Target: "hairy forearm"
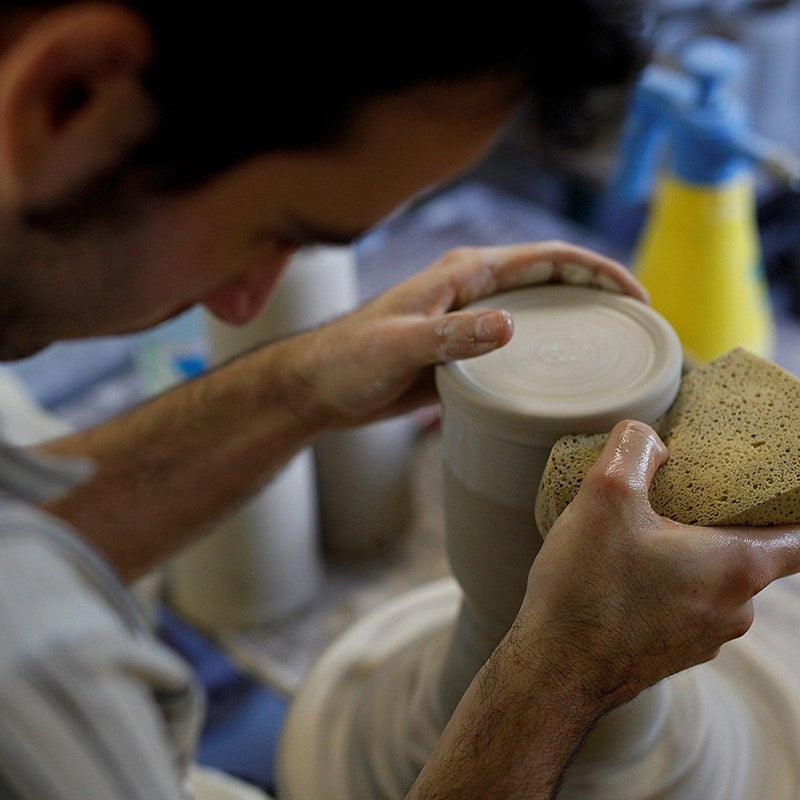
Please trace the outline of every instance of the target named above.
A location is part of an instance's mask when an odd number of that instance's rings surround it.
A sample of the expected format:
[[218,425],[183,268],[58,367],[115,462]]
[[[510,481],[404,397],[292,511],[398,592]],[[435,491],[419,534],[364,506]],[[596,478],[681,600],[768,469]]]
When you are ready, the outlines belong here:
[[555,659],[551,659],[511,635],[498,648],[466,692],[433,752],[409,794],[407,800],[547,800],[555,797],[565,770],[600,714],[592,705],[588,704]]
[[93,460],[97,471],[92,480],[49,506],[48,510],[70,523],[113,564],[125,580],[133,580],[179,549],[224,510],[251,494],[318,433],[323,423],[309,399],[307,389],[294,367],[304,340],[301,336],[248,354],[206,376],[187,383],[101,426],[55,441],[42,448],[49,453],[84,456]]

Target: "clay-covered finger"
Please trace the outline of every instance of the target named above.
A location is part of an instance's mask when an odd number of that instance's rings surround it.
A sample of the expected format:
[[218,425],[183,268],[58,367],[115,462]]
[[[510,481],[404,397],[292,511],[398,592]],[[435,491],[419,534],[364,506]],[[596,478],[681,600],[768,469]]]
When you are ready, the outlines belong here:
[[513,322],[509,313],[502,310],[488,310],[477,312],[465,312],[453,313],[434,319],[418,323],[418,329],[414,334],[420,344],[416,349],[420,362],[419,366],[473,357],[487,353],[507,343],[513,334]]
[[555,282],[592,286],[617,293],[627,294],[647,303],[649,298],[646,291],[624,266],[613,260],[588,249],[562,242],[545,242],[528,245],[517,245],[505,247],[483,248],[484,257],[491,262],[496,292],[524,286]]
[[457,310],[472,302],[509,289],[559,282],[591,286],[608,291],[627,294],[644,302],[649,300],[646,291],[620,263],[587,249],[561,242],[541,242],[506,246],[459,248],[448,252],[432,266],[389,292],[382,301],[387,310],[432,314],[441,314],[451,310]]
[[488,248],[498,260],[495,273],[498,290],[502,290],[543,283],[558,282],[581,286],[591,286],[612,292],[630,295],[643,302],[650,302],[646,291],[624,266],[613,260],[588,249],[562,242],[547,242],[534,245],[521,245],[504,248]]

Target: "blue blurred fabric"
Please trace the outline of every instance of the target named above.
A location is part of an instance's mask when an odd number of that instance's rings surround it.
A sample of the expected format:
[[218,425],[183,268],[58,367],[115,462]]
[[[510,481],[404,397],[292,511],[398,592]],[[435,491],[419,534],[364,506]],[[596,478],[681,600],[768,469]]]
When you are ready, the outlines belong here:
[[196,760],[200,764],[218,769],[273,793],[274,769],[279,737],[288,707],[288,699],[259,683],[240,671],[220,648],[168,608],[162,607],[159,616],[159,637],[193,666],[206,692],[208,707],[207,715]]
[[135,350],[135,339],[131,337],[115,337],[71,342],[58,343],[29,358],[7,365],[23,382],[40,405],[51,408],[75,398],[92,386],[132,368]]

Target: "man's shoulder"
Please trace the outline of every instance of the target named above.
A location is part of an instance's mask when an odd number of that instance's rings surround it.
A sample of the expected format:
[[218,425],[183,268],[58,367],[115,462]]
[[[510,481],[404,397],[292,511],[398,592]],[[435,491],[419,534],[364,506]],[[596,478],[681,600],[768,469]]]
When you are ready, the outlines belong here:
[[[156,639],[135,601],[102,560],[67,527],[33,507],[0,501],[0,700],[5,711],[0,716],[0,731],[35,710],[51,726],[70,723],[93,726],[114,738],[126,723],[146,732],[159,717],[161,732],[168,735],[172,760],[185,767],[193,751],[202,715],[202,700],[189,666]],[[78,717],[70,709],[81,709]]]
[[32,507],[28,508],[22,503],[0,502],[0,639],[5,643],[0,650],[0,665],[11,659],[18,661],[28,653],[92,631],[118,631],[123,624],[115,610],[103,597],[89,567],[91,559],[85,555],[79,542],[72,541],[73,534]]
[[58,520],[23,502],[0,500],[0,677],[0,681],[25,672],[33,664],[68,662],[86,679],[136,664],[140,678],[161,688],[162,681],[180,692],[193,692],[194,678],[188,666],[157,640],[139,605],[106,563],[77,534]]

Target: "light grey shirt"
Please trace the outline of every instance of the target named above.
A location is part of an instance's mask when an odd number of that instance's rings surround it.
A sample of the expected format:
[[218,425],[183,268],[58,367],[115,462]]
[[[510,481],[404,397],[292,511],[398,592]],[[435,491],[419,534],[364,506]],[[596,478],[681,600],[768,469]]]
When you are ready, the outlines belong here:
[[202,719],[202,700],[191,669],[155,639],[140,608],[109,567],[69,527],[37,510],[35,504],[66,491],[90,471],[84,462],[52,459],[0,443],[0,800],[183,800],[191,795],[184,781]]

